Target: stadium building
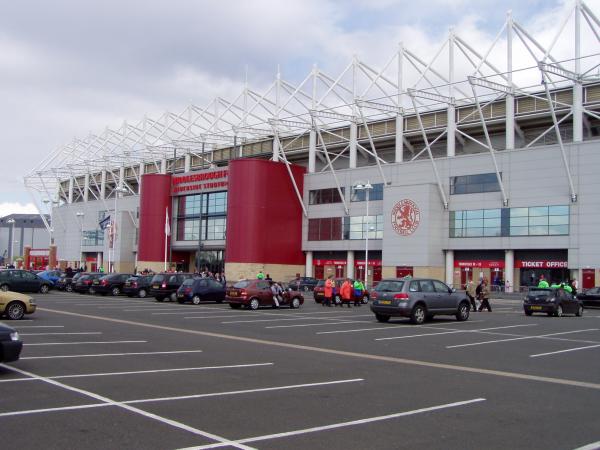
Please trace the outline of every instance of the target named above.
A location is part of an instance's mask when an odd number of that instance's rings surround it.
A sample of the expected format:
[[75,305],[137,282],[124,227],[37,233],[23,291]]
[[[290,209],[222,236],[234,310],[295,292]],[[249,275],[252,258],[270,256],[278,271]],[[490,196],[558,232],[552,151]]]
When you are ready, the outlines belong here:
[[155,119],[147,118],[80,139],[60,148],[26,177],[25,184],[40,200],[58,201],[52,212],[52,231],[61,264],[118,271],[175,269],[194,272],[198,267],[225,271],[230,280],[255,275],[260,269],[281,280],[300,275],[368,278],[368,285],[384,277],[412,275],[437,277],[456,287],[485,275],[494,285],[505,285],[511,290],[537,283],[541,275],[556,281],[577,278],[584,287],[593,286],[600,275],[600,87],[598,41],[600,22],[589,6],[578,0],[546,48],[510,14],[490,48],[480,48],[460,37],[460,30],[451,30],[437,53],[428,59],[400,44],[382,67],[373,67],[355,57],[339,75],[332,77],[315,66],[299,84],[286,81],[280,73],[263,93],[246,86],[231,102],[218,97],[205,107],[190,105],[178,114],[168,112]]

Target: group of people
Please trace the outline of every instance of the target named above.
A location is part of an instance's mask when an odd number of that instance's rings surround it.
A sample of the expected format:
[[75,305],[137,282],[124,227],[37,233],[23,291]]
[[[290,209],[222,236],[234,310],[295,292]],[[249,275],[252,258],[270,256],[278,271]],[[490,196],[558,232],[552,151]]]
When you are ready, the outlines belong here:
[[[477,311],[481,312],[485,307],[489,312],[493,312],[489,301],[490,297],[490,289],[488,281],[486,278],[482,278],[482,279],[476,287],[472,280],[468,280],[466,287],[466,293],[469,299],[473,311]],[[480,301],[479,307],[477,308],[476,299]]]
[[337,302],[335,302],[335,298],[338,293],[341,297],[341,306],[346,305],[349,309],[353,303],[356,306],[361,306],[363,294],[365,290],[364,284],[359,280],[353,281],[347,277],[340,287],[336,286],[335,280],[333,279],[333,275],[330,275],[325,282],[324,291],[324,299],[321,306],[330,307],[333,305],[338,306]]
[[576,279],[573,279],[568,282],[555,283],[549,284],[547,280],[545,279],[544,275],[541,275],[537,288],[549,288],[562,289],[567,292],[571,293],[573,295],[577,295],[577,290],[578,284]]

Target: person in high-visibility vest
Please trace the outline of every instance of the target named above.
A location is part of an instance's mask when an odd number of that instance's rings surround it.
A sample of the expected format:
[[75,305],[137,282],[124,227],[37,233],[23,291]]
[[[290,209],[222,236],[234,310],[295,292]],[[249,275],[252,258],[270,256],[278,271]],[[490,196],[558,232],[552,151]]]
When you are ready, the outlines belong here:
[[354,291],[354,305],[357,306],[361,306],[362,302],[362,298],[365,290],[364,284],[359,279],[355,280],[353,285]]

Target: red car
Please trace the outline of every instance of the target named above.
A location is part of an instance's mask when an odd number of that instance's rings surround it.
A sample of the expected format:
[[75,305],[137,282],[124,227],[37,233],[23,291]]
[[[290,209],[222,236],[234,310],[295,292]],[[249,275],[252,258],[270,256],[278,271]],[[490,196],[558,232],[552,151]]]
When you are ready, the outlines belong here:
[[[231,287],[227,288],[226,293],[226,299],[232,309],[238,309],[244,306],[249,309],[256,310],[261,306],[273,307],[273,297],[269,281],[255,279],[257,280],[240,280]],[[288,306],[292,309],[299,308],[304,302],[304,296],[298,291],[293,290],[291,286],[283,290],[282,301],[280,301],[280,306]]]
[[[322,303],[325,297],[324,294],[325,280],[320,280],[316,286],[313,291],[314,298],[316,303]],[[334,279],[335,284],[334,299],[334,304],[338,305],[342,303],[340,289],[345,280],[343,277]],[[362,304],[367,304],[370,298],[370,294],[368,290],[365,290],[360,300]],[[353,292],[353,296],[351,302],[359,301],[354,297],[354,289]],[[351,280],[352,284],[355,280]]]

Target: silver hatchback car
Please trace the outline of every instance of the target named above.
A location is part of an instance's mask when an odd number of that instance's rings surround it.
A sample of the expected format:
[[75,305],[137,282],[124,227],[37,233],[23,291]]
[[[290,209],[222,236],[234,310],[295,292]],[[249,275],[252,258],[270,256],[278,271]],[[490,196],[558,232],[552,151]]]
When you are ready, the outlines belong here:
[[384,279],[376,286],[371,295],[372,302],[370,308],[379,322],[388,322],[391,317],[408,317],[413,324],[421,324],[436,315],[454,315],[458,321],[465,321],[469,319],[470,305],[465,293],[458,293],[440,280],[420,278]]

